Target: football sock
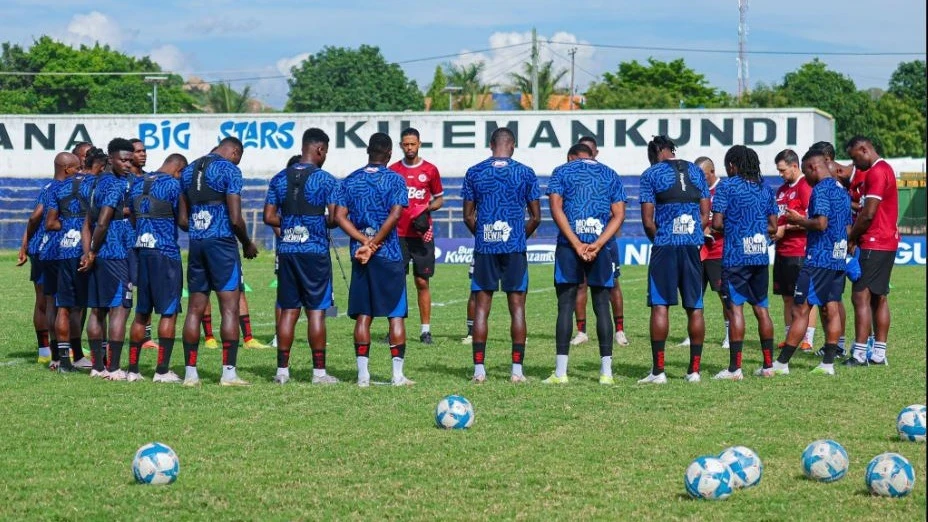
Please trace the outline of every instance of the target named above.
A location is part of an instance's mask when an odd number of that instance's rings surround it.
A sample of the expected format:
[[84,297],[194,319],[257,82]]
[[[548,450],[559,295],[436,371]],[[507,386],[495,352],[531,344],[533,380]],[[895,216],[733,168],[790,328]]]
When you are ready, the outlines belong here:
[[70,338],[70,343],[72,354],[72,360],[76,362],[84,357],[83,350],[80,337]]
[[58,344],[59,360],[61,365],[66,367],[71,366],[70,351],[70,343],[66,342],[59,342]]
[[323,374],[325,373],[326,363],[326,351],[324,345],[321,349],[311,348],[311,353],[313,364],[313,370],[322,370]]
[[577,331],[581,333],[586,333],[586,319],[581,319],[577,318],[576,323]]
[[152,329],[151,324],[149,324],[145,326],[144,336],[142,342],[143,344],[147,342],[152,340]]
[[624,331],[624,316],[622,315],[617,315],[613,317],[615,326],[615,331]]
[[234,368],[237,364],[237,355],[239,344],[239,340],[229,340],[231,341],[222,340],[222,364],[225,366]]
[[89,343],[91,351],[91,358],[93,369],[99,372],[105,371],[103,340],[89,340]]
[[699,373],[701,370],[701,357],[703,348],[702,344],[690,343],[690,361],[687,373]]
[[733,373],[741,368],[742,360],[743,341],[731,341],[730,346],[730,358],[728,371]]
[[472,336],[474,320],[469,319],[467,321],[466,319],[467,334],[468,336]]
[[836,344],[830,344],[826,343],[824,346],[824,353],[822,361],[823,365],[828,366],[832,366],[834,362],[838,348]]
[[785,343],[785,339],[788,338],[791,325],[790,324],[786,324],[785,326],[784,335],[784,341]]
[[277,368],[289,368],[289,363],[291,348],[290,347],[286,347],[279,345],[277,353]]
[[420,330],[420,334],[429,333],[430,333],[430,324],[424,323],[425,324],[421,324]]
[[243,337],[243,341],[247,343],[253,339],[252,331],[249,314],[239,315],[239,323],[242,333]]
[[191,367],[195,368],[197,364],[198,343],[192,343],[182,342],[183,346],[185,361],[185,366],[189,368]]
[[729,336],[730,321],[725,319],[724,323],[725,329],[725,339],[726,341],[730,339]]
[[803,341],[811,345],[814,343],[814,336],[816,328],[812,327],[807,327]]
[[568,358],[569,356],[565,354],[558,354],[556,356],[555,377],[564,377],[567,372]]
[[607,376],[612,376],[612,356],[601,356],[601,367],[600,374]]
[[[525,344],[518,344],[512,343],[511,353],[513,368],[513,374],[517,375],[521,375],[522,363],[523,365],[525,350]],[[518,366],[518,372],[516,372],[516,366]]]
[[141,349],[141,342],[130,342],[128,373],[139,373],[139,361]]
[[762,366],[765,370],[772,366],[773,354],[773,349],[774,339],[765,339],[761,340],[762,358]]
[[58,346],[58,341],[55,339],[51,339],[49,345],[50,343],[50,348],[52,359],[52,361],[60,361],[60,354]]
[[198,374],[196,366],[191,366],[187,365],[189,366],[185,366],[185,380],[191,380],[198,379]]
[[37,346],[39,351],[39,356],[46,357],[50,355],[49,342],[49,334],[48,330],[35,330],[37,342]]
[[169,371],[170,361],[175,341],[174,337],[168,338],[160,337],[159,342],[156,371],[157,374],[165,374]]
[[472,345],[473,363],[482,367],[485,361],[485,357],[486,343],[473,342]]
[[853,349],[853,356],[857,361],[862,363],[866,361],[867,355],[867,345],[855,342]]
[[210,314],[205,314],[207,315],[202,316],[202,322],[204,334],[205,338],[212,338],[214,337],[212,325],[212,319]]
[[872,352],[871,359],[875,362],[883,362],[886,357],[886,342],[874,342]]
[[108,345],[109,356],[108,359],[108,371],[113,372],[120,370],[121,357],[124,341],[119,341],[109,340]]
[[277,370],[276,375],[289,377],[290,375],[289,368],[287,367],[278,367]]
[[38,356],[41,357],[51,357],[51,349],[47,346],[43,347],[38,348]]
[[368,370],[369,352],[370,343],[355,343],[355,350],[359,381],[362,380],[370,380],[370,375]]
[[777,362],[781,364],[787,364],[798,347],[786,344],[781,350],[777,359]]
[[845,348],[846,339],[845,336],[840,336],[838,340],[837,346],[838,346],[840,350],[844,350]]
[[664,372],[664,353],[666,341],[655,341],[651,340],[652,362],[652,375],[658,375]]
[[393,380],[395,381],[404,377],[403,371],[406,343],[390,347],[392,359]]

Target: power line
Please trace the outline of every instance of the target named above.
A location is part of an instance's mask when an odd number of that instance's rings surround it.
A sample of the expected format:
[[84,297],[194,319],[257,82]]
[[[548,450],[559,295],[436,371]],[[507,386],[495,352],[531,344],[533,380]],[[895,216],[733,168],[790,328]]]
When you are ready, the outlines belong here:
[[[579,46],[608,49],[635,50],[692,53],[729,54],[738,54],[738,49],[718,49],[696,48],[649,46],[641,46],[610,44],[605,44],[562,42],[555,42],[551,41],[550,44]],[[874,52],[850,51],[779,51],[747,50],[746,54],[767,55],[803,55],[836,56],[868,57],[879,56],[923,56],[927,54],[923,51],[911,52],[888,52],[878,51]]]
[[521,43],[511,44],[503,46],[477,50],[472,51],[468,51],[450,54],[403,60],[402,61],[392,62],[400,65],[404,64],[443,59],[450,58],[454,58],[467,55],[476,54],[484,52],[490,52],[498,50],[523,46],[530,45],[530,42],[523,42]]
[[[593,73],[578,65],[574,64],[576,68],[590,76],[595,80],[599,78],[600,75]],[[549,47],[549,51],[554,55],[559,58],[567,62],[571,62],[571,59],[567,58],[556,51]],[[549,41],[548,44],[553,43]]]

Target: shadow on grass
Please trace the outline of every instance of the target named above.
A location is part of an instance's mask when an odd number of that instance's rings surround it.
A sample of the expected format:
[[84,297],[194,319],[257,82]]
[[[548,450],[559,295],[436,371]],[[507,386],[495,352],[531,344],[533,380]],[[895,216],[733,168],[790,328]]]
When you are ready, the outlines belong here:
[[37,357],[38,352],[36,351],[32,352],[28,351],[19,351],[15,352],[10,352],[7,357],[14,358],[19,358],[29,360]]

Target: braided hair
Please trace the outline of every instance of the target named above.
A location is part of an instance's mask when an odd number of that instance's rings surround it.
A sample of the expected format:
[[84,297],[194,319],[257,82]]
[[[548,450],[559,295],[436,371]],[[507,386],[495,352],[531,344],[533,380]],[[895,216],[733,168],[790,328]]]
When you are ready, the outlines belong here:
[[762,176],[760,170],[760,162],[757,153],[752,149],[743,145],[735,145],[728,150],[724,160],[726,165],[733,165],[738,175],[747,180],[756,183],[762,183]]
[[662,150],[668,150],[672,153],[674,153],[676,149],[674,142],[668,137],[664,135],[657,136],[654,136],[647,146],[648,158],[651,165],[658,163],[659,159],[659,155]]

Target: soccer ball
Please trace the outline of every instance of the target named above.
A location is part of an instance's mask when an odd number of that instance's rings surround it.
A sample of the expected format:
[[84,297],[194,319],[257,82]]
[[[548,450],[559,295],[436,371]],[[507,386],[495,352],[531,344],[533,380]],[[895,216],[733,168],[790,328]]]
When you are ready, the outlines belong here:
[[906,495],[913,489],[915,482],[914,470],[908,460],[896,453],[884,453],[875,457],[868,465],[865,475],[865,481],[870,492],[875,495],[891,497],[901,497]]
[[474,411],[470,402],[464,397],[457,395],[450,395],[443,398],[436,407],[435,414],[435,420],[437,427],[445,429],[465,429],[471,427],[474,421]]
[[722,500],[727,498],[732,494],[733,490],[731,483],[731,472],[727,465],[717,458],[710,456],[703,456],[695,459],[686,470],[684,480],[687,493],[693,498],[711,500]]
[[749,488],[759,483],[763,472],[763,465],[760,459],[754,451],[749,448],[742,446],[735,446],[726,449],[720,454],[718,458],[729,467],[731,474],[731,484],[733,488]]
[[899,414],[897,418],[897,429],[900,436],[903,440],[918,442],[925,442],[926,438],[926,405],[915,404],[904,408]]
[[132,466],[134,476],[137,483],[141,484],[156,485],[169,484],[175,481],[179,473],[179,461],[177,455],[171,448],[164,444],[156,442],[152,442],[141,447],[136,453]]
[[802,455],[802,465],[804,473],[808,478],[826,483],[838,480],[845,476],[849,465],[848,455],[844,448],[834,440],[818,440],[808,445]]

